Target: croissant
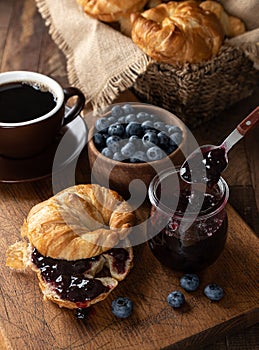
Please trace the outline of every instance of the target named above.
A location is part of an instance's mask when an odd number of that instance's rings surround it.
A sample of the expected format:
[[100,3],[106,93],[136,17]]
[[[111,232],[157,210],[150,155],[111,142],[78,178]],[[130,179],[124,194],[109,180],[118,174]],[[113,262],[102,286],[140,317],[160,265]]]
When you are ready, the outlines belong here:
[[178,2],[173,1],[161,4],[142,13],[135,13],[131,14],[132,30],[132,41],[136,44],[148,55],[155,60],[171,64],[196,63],[209,59],[217,54],[222,44],[224,37],[224,31],[220,22],[215,14],[200,7],[199,2],[190,0]]
[[43,255],[58,259],[74,260],[92,257],[101,254],[105,251],[113,247],[127,236],[134,222],[135,217],[128,203],[121,198],[116,192],[100,186],[92,184],[72,186],[64,190],[47,200],[36,205],[31,209],[21,229],[23,237],[27,237],[32,245]]
[[[127,237],[135,220],[135,216],[127,202],[116,192],[97,185],[77,185],[66,189],[45,201],[34,206],[30,211],[21,229],[21,234],[24,239],[17,242],[8,248],[6,255],[6,265],[12,268],[22,270],[29,267],[37,274],[39,285],[44,295],[44,299],[50,300],[62,307],[73,309],[78,308],[85,308],[106,298],[111,291],[126,277],[133,265],[133,250]],[[117,248],[116,245],[123,239],[125,248]]]
[[85,13],[90,16],[105,22],[111,22],[118,21],[122,17],[129,15],[130,13],[142,10],[147,1],[148,0],[89,0],[77,0],[80,5],[82,6]]
[[227,37],[232,37],[243,34],[246,31],[244,22],[240,19],[236,17],[230,15],[225,11],[223,6],[219,3],[215,1],[212,1],[208,0],[201,3],[200,6],[203,9],[211,12],[215,14],[220,21],[221,24]]

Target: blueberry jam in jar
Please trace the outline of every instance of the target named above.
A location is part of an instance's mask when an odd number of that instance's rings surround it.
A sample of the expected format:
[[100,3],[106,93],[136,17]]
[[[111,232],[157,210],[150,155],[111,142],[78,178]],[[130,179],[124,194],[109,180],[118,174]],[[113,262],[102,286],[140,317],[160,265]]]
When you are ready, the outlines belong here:
[[150,248],[155,257],[163,264],[174,270],[189,272],[193,272],[203,270],[214,262],[220,255],[224,248],[227,236],[228,220],[225,208],[228,198],[229,192],[227,184],[222,177],[213,187],[206,186],[206,184],[189,184],[182,180],[179,174],[179,169],[166,169],[156,176],[149,185],[149,198],[152,205],[150,218],[148,223],[149,243]]

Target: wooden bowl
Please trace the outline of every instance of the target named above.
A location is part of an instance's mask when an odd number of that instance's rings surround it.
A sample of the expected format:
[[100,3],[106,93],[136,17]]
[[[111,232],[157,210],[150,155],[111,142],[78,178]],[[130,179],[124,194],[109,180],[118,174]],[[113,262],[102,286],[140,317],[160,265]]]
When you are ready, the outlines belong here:
[[[95,146],[93,141],[93,137],[95,129],[94,125],[90,126],[88,146],[88,153],[90,168],[91,170],[92,182],[96,182],[100,184],[116,191],[121,194],[124,198],[128,198],[133,195],[137,195],[142,197],[147,193],[149,184],[155,175],[162,170],[174,166],[181,165],[185,158],[183,154],[186,154],[186,146],[187,130],[183,122],[173,114],[166,110],[152,105],[134,102],[129,103],[137,110],[155,114],[159,116],[160,120],[165,122],[168,124],[180,127],[182,131],[182,142],[176,150],[164,158],[163,159],[146,163],[129,163],[116,161],[102,155]],[[111,105],[105,112],[97,117],[109,117],[111,108],[115,105]],[[124,105],[127,103],[117,103],[120,105]]]

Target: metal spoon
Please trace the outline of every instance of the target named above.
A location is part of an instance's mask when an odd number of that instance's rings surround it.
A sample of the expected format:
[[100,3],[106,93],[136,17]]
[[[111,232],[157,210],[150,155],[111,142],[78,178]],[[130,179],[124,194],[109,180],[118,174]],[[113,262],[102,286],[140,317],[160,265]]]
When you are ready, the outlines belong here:
[[210,145],[203,145],[190,154],[180,168],[180,175],[183,180],[188,183],[205,183],[211,187],[218,182],[221,174],[224,171],[228,164],[228,159],[227,154],[232,147],[241,139],[245,136],[248,131],[254,127],[259,120],[259,105],[243,120],[238,125],[222,143],[220,146]]

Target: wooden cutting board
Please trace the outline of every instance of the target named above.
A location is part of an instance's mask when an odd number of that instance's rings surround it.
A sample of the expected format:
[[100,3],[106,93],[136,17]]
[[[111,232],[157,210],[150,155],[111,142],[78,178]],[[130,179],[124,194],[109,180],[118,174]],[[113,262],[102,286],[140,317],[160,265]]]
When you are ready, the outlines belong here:
[[[48,301],[44,302],[35,276],[32,272],[26,273],[18,273],[5,267],[3,256],[1,262],[0,349],[34,350],[71,349],[159,349],[170,346],[170,349],[179,349],[198,348],[203,344],[215,342],[217,338],[253,324],[259,321],[258,302],[258,285],[256,285],[256,268],[258,264],[258,239],[232,208],[228,205],[229,225],[229,234],[227,243],[223,254],[214,265],[205,272],[200,274],[201,286],[196,292],[190,293],[184,292],[187,303],[182,309],[176,311],[167,304],[166,297],[171,290],[180,289],[179,284],[180,273],[175,273],[161,266],[151,254],[146,243],[135,248],[135,265],[130,274],[106,300],[94,306],[89,315],[87,320],[82,321],[75,319],[73,311],[62,309]],[[111,312],[111,300],[119,295],[126,296],[132,299],[134,303],[134,311],[130,318],[122,320],[115,317]],[[215,282],[222,286],[225,292],[224,298],[219,302],[210,302],[203,294],[204,285]],[[4,252],[8,238],[1,241],[1,251]]]

